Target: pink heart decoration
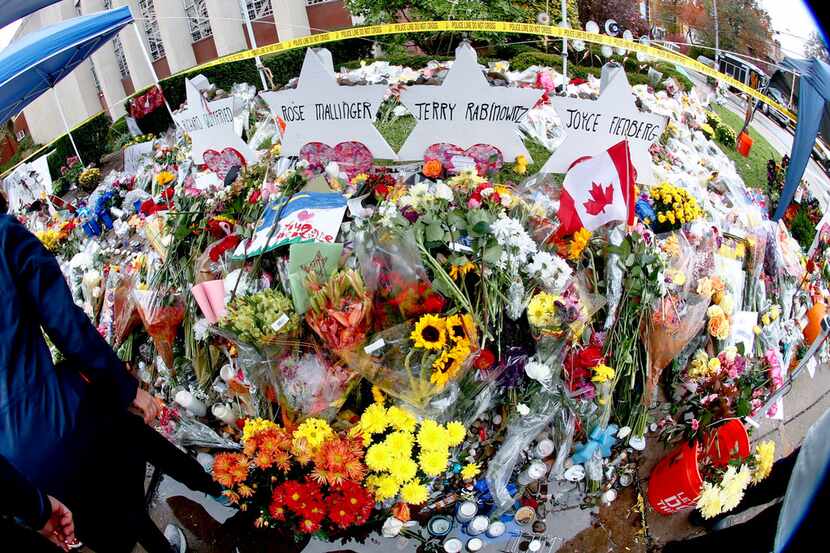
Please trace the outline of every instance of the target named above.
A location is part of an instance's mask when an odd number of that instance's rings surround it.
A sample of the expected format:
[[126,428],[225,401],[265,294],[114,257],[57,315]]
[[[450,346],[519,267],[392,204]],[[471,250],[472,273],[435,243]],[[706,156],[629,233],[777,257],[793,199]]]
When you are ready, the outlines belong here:
[[430,146],[425,152],[424,161],[438,160],[448,172],[458,172],[451,161],[457,156],[471,158],[475,163],[478,175],[485,176],[497,172],[504,164],[502,152],[494,146],[485,144],[476,144],[465,150],[455,145],[446,143],[438,143]]
[[297,214],[297,218],[301,221],[306,221],[311,219],[314,217],[314,213],[304,210],[302,211],[301,211]]
[[242,167],[246,166],[245,158],[236,149],[228,147],[219,152],[212,149],[206,150],[203,155],[204,163],[208,168],[219,176],[220,179],[224,180],[229,170],[234,166],[238,165]]
[[309,168],[314,172],[322,172],[331,161],[337,162],[341,172],[346,173],[351,180],[357,174],[370,171],[373,165],[373,156],[366,146],[358,142],[351,141],[337,144],[334,148],[320,142],[313,142],[305,144],[300,150],[299,157],[309,163]]

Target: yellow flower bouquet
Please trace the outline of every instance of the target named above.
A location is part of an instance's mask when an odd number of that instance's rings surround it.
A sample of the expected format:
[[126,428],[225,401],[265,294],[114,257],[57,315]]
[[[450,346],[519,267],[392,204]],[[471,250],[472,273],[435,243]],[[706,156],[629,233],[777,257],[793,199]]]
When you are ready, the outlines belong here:
[[653,227],[655,233],[660,233],[678,229],[684,224],[696,220],[704,215],[703,211],[696,199],[683,188],[664,182],[651,188],[649,194],[656,217]]

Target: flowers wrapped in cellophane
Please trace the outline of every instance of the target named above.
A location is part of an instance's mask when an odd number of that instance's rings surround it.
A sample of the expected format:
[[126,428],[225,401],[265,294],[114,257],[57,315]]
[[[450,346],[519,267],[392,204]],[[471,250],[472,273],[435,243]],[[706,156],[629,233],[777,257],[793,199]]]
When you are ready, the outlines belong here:
[[[226,488],[224,495],[241,510],[253,513],[256,517],[254,524],[257,528],[289,528],[295,539],[314,534],[323,539],[336,539],[371,523],[380,526],[380,520],[375,517],[375,502],[364,481],[368,472],[364,460],[364,444],[360,436],[336,431],[323,420],[311,417],[292,431],[265,419],[250,419],[245,424],[242,441],[243,449],[240,453],[224,453],[216,456],[213,467],[213,479]],[[366,528],[366,533],[376,528]]]
[[337,352],[354,349],[364,344],[369,327],[371,312],[371,296],[366,289],[360,274],[352,270],[344,270],[334,275],[323,285],[313,275],[308,282],[310,308],[305,317],[309,325],[332,351]]
[[167,368],[172,370],[174,363],[173,345],[180,326],[184,318],[185,308],[181,298],[176,294],[166,295],[156,290],[136,290],[133,293],[140,316],[146,331],[151,338],[158,353],[161,357]]
[[222,449],[239,449],[239,444],[229,439],[223,438],[207,425],[199,421],[192,415],[178,409],[164,406],[158,419],[158,431],[172,442],[182,447],[200,447]]
[[420,409],[425,408],[439,393],[448,392],[448,384],[454,383],[463,376],[470,365],[477,346],[477,333],[471,317],[467,314],[457,314],[444,317],[426,313],[417,320],[389,328],[370,337],[365,348],[341,353],[341,357],[356,371],[383,391]]

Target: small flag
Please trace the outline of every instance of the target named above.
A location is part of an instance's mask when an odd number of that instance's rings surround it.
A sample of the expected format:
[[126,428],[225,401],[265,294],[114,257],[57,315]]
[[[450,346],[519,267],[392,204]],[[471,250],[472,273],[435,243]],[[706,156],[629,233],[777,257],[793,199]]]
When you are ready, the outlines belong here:
[[571,235],[582,228],[593,231],[607,223],[615,221],[624,221],[633,225],[635,212],[635,189],[636,171],[631,162],[628,141],[622,141],[597,156],[586,156],[575,161],[570,167],[564,179],[559,211],[560,228],[557,234],[561,236]]

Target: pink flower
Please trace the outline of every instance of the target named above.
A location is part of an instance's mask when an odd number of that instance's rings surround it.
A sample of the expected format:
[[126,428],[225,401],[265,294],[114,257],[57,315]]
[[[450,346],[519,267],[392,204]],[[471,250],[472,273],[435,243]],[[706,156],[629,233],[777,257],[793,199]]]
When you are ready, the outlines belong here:
[[478,199],[470,198],[467,203],[468,207],[468,208],[473,209],[481,207],[481,203]]
[[699,422],[696,418],[692,418],[691,421],[691,427],[693,431],[697,431],[699,427]]

